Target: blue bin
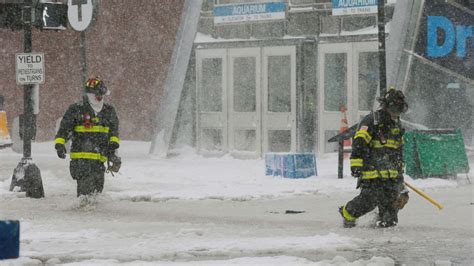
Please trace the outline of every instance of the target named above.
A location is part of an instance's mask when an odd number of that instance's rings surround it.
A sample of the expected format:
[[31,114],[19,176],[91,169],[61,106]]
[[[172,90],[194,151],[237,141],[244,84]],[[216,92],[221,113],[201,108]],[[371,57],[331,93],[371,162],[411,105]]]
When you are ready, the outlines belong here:
[[20,233],[20,226],[19,221],[14,220],[10,221],[0,221],[0,260],[7,259],[13,259],[19,257],[19,245],[20,241],[19,237]]
[[266,169],[266,175],[269,176],[269,175],[276,176],[280,176],[281,174],[281,172],[279,168],[279,161],[280,156],[276,153],[268,153],[265,155]]
[[266,167],[266,175],[280,176],[288,178],[306,178],[312,176],[317,175],[316,160],[314,153],[268,153],[265,155]]

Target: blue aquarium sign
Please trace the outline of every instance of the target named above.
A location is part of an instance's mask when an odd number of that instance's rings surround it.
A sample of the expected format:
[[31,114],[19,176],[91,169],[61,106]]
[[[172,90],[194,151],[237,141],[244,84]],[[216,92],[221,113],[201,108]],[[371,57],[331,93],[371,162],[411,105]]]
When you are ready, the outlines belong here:
[[436,64],[463,76],[474,80],[474,17],[471,11],[465,8],[445,2],[444,0],[433,0],[429,1],[425,1],[425,4],[419,26],[419,32],[415,48],[415,52],[419,55]]
[[286,19],[286,3],[281,1],[277,2],[258,3],[252,4],[224,5],[215,6],[213,11],[214,19],[214,24],[234,23],[243,22],[260,21]]
[[332,0],[332,16],[344,15],[348,15],[367,14],[377,13],[378,9],[378,5],[377,0]]

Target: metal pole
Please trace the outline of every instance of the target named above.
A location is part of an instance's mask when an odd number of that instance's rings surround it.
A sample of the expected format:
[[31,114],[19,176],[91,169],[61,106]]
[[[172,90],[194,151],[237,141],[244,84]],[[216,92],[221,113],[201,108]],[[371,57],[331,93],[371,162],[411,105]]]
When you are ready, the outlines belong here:
[[344,154],[343,143],[344,141],[342,137],[341,138],[338,142],[338,178],[341,179],[343,178],[343,158]]
[[[21,123],[22,127],[23,143],[23,157],[22,159],[14,170],[10,187],[10,191],[16,191],[19,187],[19,191],[26,192],[26,197],[36,198],[40,198],[44,197],[44,192],[40,170],[32,160],[31,157],[31,141],[34,135],[36,124],[34,113],[33,101],[32,97],[33,93],[33,85],[29,84],[30,85],[24,85],[24,111]],[[25,0],[23,8],[24,51],[24,53],[31,53],[32,49],[32,0]]]
[[[31,145],[33,124],[34,122],[32,118],[33,116],[33,111],[32,92],[33,86],[29,84],[24,85],[24,103],[23,126],[23,159],[31,158]],[[24,14],[23,19],[24,17],[24,53],[31,53],[32,49],[32,26],[31,24],[32,0],[25,0],[25,5],[23,9]]]
[[385,4],[385,0],[378,0],[378,11],[377,15],[378,27],[378,31],[379,53],[379,68],[380,96],[384,95],[387,89],[386,72],[386,56],[385,52],[386,48],[385,43],[385,16],[384,12]]
[[87,79],[87,66],[86,49],[85,44],[86,46],[86,40],[85,31],[81,31],[80,38],[80,55],[81,63],[80,61],[82,76],[82,83],[80,84],[85,84],[85,83]]

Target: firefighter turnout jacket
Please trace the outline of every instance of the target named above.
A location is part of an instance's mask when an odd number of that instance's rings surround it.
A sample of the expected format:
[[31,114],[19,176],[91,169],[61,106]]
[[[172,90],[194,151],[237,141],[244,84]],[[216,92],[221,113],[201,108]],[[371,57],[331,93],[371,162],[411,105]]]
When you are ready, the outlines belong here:
[[362,174],[361,179],[365,180],[380,179],[378,178],[387,179],[398,178],[403,176],[403,138],[404,130],[402,129],[400,119],[396,121],[392,120],[388,112],[382,109],[372,113],[363,118],[359,124],[358,129],[353,139],[352,152],[350,159],[351,168],[359,168]]
[[102,162],[106,162],[110,147],[118,148],[120,140],[118,134],[119,123],[114,106],[104,103],[102,110],[96,114],[85,98],[84,101],[75,103],[70,106],[61,120],[60,127],[55,138],[55,144],[65,144],[68,140],[72,141],[70,154],[70,158],[74,160],[78,159],[95,160]]

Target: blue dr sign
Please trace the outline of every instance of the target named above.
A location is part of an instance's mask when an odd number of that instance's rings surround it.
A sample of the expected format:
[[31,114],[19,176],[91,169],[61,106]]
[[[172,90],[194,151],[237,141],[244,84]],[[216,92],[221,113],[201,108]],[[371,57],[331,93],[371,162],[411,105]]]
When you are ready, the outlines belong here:
[[469,10],[442,0],[431,0],[425,2],[422,16],[420,22],[417,40],[415,48],[415,52],[430,61],[438,65],[448,69],[467,78],[474,79],[474,71],[472,70],[474,66],[474,17]]
[[[455,25],[449,18],[442,16],[428,16],[427,21],[428,34],[427,35],[427,51],[428,57],[442,57],[450,54],[454,50],[457,57],[465,58],[468,50],[473,48],[473,25]],[[442,31],[444,35],[444,40],[440,43],[438,43],[439,35]]]

